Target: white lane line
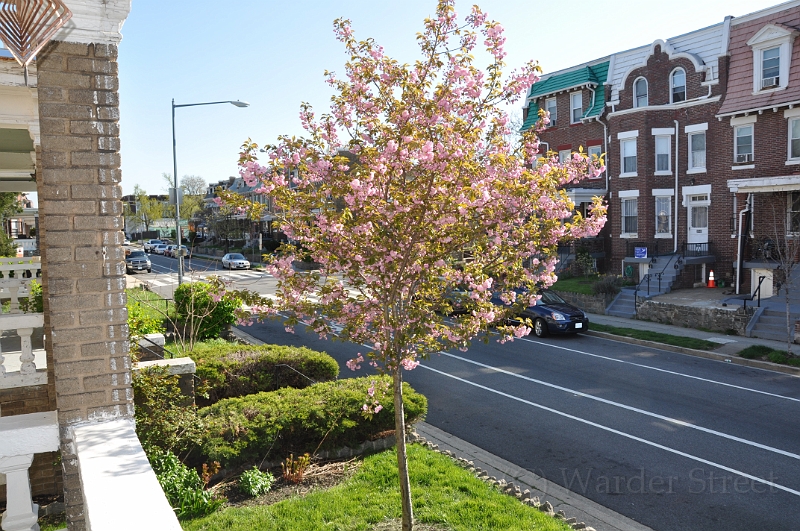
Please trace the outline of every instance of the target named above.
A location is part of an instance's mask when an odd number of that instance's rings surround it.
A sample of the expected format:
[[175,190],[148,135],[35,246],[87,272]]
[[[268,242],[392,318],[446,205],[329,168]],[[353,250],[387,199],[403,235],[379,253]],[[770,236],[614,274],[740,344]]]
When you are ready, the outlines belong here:
[[764,395],[783,399],[796,402],[800,402],[799,398],[790,397],[746,387],[691,375],[669,370],[659,368],[647,365],[618,359],[560,346],[551,343],[547,343],[524,338],[520,338],[519,340],[566,351],[615,362],[630,365],[696,380]]
[[795,459],[800,460],[800,455],[738,437],[677,419],[658,414],[575,390],[515,373],[504,369],[485,364],[456,355],[440,351],[440,355],[444,355],[473,365],[544,386],[582,397],[654,418],[680,426],[689,428],[771,452]]
[[450,378],[524,404],[597,428],[635,441],[705,464],[709,465],[786,492],[800,497],[800,491],[763,479],[709,460],[656,443],[579,417],[539,404],[496,390],[421,364],[420,367]]

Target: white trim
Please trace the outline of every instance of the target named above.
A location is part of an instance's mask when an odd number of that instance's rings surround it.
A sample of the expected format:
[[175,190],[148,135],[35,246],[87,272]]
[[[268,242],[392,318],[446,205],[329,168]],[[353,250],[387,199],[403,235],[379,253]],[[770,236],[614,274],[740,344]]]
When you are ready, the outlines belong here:
[[800,155],[792,157],[792,123],[800,121],[800,117],[794,117],[787,119],[787,166],[791,162],[800,163]]
[[636,190],[624,190],[618,191],[617,196],[620,199],[628,198],[639,197],[639,191],[638,189]]
[[621,132],[617,133],[617,138],[618,140],[622,140],[632,138],[636,138],[640,135],[638,130],[632,130],[634,131],[629,131]]
[[790,175],[786,176],[757,178],[731,179],[727,181],[727,185],[732,193],[750,193],[769,192],[792,191],[800,190],[800,175]]
[[[773,24],[766,24],[745,43],[751,47],[753,56],[752,62],[753,66],[753,95],[772,92],[785,89],[788,84],[793,42],[799,33],[795,30]],[[778,48],[779,59],[778,86],[764,90],[762,86],[763,78],[763,53],[774,48]]]
[[619,237],[623,239],[634,239],[638,238],[638,233],[621,233]]
[[[713,76],[712,68],[706,64],[701,57],[693,53],[677,52],[671,44],[661,39],[658,39],[650,45],[649,50],[644,56],[641,61],[631,65],[621,78],[619,91],[622,91],[626,85],[627,78],[635,70],[647,66],[647,61],[654,54],[655,46],[660,45],[662,52],[666,53],[670,61],[679,58],[684,58],[690,60],[695,68],[696,73],[706,72],[709,78]],[[609,69],[609,74],[613,71]]]
[[[649,84],[647,80],[644,76],[638,76],[634,81],[632,87],[633,96],[632,107],[638,108],[645,107],[649,106]],[[647,104],[642,106],[638,105],[638,97],[636,91],[636,85],[640,79],[645,82],[645,97]]]
[[687,207],[687,197],[697,195],[707,195],[709,199],[702,201],[689,201],[692,205],[699,206],[706,206],[710,205],[711,199],[711,187],[710,183],[705,185],[687,186],[682,187],[682,206]]
[[[683,102],[688,100],[688,77],[685,69],[679,66],[673,69],[670,73],[668,79],[670,104],[679,103]],[[673,78],[675,74],[679,70],[683,71],[684,83],[684,99],[679,102],[674,102],[673,99]]]
[[555,102],[555,111],[556,109],[555,117],[554,121],[552,117],[552,113],[550,113],[551,119],[550,117],[550,122],[547,127],[556,127],[558,124],[558,112],[557,97],[554,96],[550,97],[544,98],[544,110],[548,113],[548,103],[552,101]]
[[755,169],[755,165],[753,164],[749,164],[751,165],[733,166],[732,165],[731,170],[740,170]]
[[784,118],[789,118],[800,117],[800,107],[796,107],[798,108],[791,108],[784,110]]
[[693,169],[689,169],[684,173],[687,175],[698,174],[703,173],[707,173],[707,168],[691,168]]
[[688,125],[684,127],[684,133],[688,134],[689,133],[694,133],[708,130],[708,122],[698,124]]
[[656,136],[660,136],[671,135],[675,134],[675,132],[674,128],[654,128],[652,129],[651,130],[651,135]]
[[[575,124],[582,123],[581,120],[585,112],[583,106],[582,94],[582,90],[578,90],[569,93],[570,125]],[[581,116],[579,117],[577,121],[573,121],[573,111],[578,108],[573,106],[573,97],[577,95],[581,102],[580,111]]]
[[730,120],[730,126],[734,127],[742,125],[752,124],[757,122],[758,114],[753,115],[737,117],[732,117]]
[[737,25],[780,12],[795,7],[800,6],[800,0],[794,0],[796,1],[786,2],[738,17],[733,18],[731,21],[732,26]]
[[717,102],[722,98],[718,94],[717,96],[709,97],[705,96],[673,104],[655,105],[646,107],[632,108],[615,111],[613,109],[613,105],[619,105],[619,100],[606,102],[606,106],[612,106],[612,111],[605,116],[610,117],[649,110],[658,110],[662,111],[669,110],[677,110],[704,104]]
[[657,197],[674,196],[676,191],[672,188],[667,188],[665,189],[653,189],[651,190],[652,194],[653,197],[659,196]]
[[785,163],[786,166],[795,165],[800,165],[800,159],[796,159],[794,160],[787,160]]
[[[671,133],[667,135],[658,135],[654,137],[655,170],[654,175],[658,176],[661,175],[672,175],[672,142]],[[666,155],[667,155],[668,168],[665,170],[658,170],[658,159],[659,155],[658,148],[658,140],[663,138],[666,143],[667,151]],[[664,156],[664,153],[660,154]]]
[[72,18],[54,35],[53,40],[89,44],[118,44],[122,38],[121,29],[131,9],[131,0],[70,0],[67,5],[72,12]]

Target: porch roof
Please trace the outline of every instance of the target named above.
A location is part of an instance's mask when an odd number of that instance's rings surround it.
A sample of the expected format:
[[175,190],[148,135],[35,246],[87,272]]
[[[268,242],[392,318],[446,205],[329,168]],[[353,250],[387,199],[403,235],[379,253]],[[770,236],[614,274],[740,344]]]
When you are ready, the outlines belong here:
[[762,193],[800,190],[800,175],[754,178],[732,179],[726,181],[731,192],[736,193]]

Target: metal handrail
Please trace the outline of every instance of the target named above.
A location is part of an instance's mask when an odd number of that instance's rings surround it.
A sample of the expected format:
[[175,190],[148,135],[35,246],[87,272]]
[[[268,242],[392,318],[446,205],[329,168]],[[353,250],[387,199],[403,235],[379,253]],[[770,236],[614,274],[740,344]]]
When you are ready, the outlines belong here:
[[743,299],[743,306],[746,310],[748,300],[756,300],[756,294],[757,296],[757,307],[760,307],[761,299],[761,293],[760,293],[762,282],[765,280],[766,276],[759,276],[759,281],[756,289],[753,293],[749,299]]
[[[661,285],[662,277],[671,261],[671,257],[666,263],[660,272],[656,273],[647,273],[636,287],[634,290],[634,306],[635,310],[638,310],[637,305],[639,287],[647,280],[647,295],[650,296],[650,280],[654,277],[658,279],[658,292],[661,292]],[[656,258],[655,257],[651,261],[651,265]]]
[[[149,353],[153,355],[162,359],[172,359],[176,358],[176,354],[165,347],[167,346],[162,346],[156,343],[149,338],[145,336],[137,336],[137,345],[143,340],[158,348],[155,351],[148,347],[141,347]],[[158,349],[165,353],[169,354],[169,358],[163,355],[158,353]]]

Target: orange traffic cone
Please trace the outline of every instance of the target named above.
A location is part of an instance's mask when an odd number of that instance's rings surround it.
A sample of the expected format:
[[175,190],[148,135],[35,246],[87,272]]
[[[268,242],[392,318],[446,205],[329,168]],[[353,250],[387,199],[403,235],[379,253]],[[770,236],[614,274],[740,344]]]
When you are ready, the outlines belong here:
[[709,288],[716,288],[716,283],[714,278],[714,274],[713,270],[711,270],[709,276],[709,278],[707,286]]

